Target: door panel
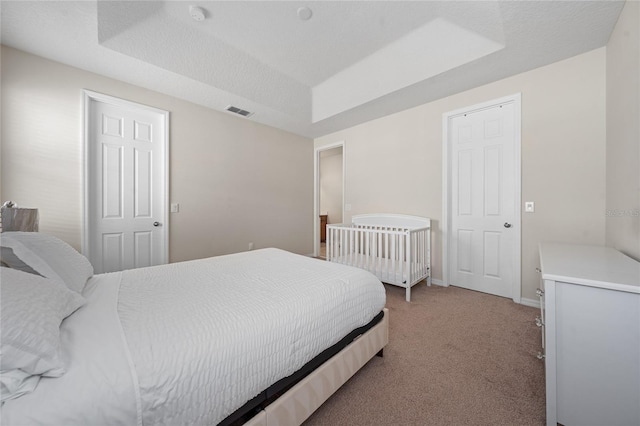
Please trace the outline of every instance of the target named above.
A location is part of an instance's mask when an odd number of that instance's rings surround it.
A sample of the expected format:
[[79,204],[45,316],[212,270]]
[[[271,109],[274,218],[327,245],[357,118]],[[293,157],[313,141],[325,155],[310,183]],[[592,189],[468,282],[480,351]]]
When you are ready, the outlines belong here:
[[105,271],[117,271],[123,269],[124,261],[124,237],[123,233],[103,233],[101,237],[102,243],[102,247],[100,261],[100,267]]
[[153,241],[153,233],[149,231],[139,231],[134,233],[134,267],[138,268],[151,265],[152,263]]
[[152,216],[152,206],[151,195],[153,190],[151,173],[152,165],[152,155],[150,151],[142,151],[135,148],[134,153],[135,160],[134,161],[134,217],[139,218],[148,218]]
[[104,114],[103,113],[102,118],[103,127],[102,125],[102,133],[104,136],[123,137],[123,117],[115,117]]
[[458,229],[458,249],[457,253],[458,265],[457,272],[468,273],[473,273],[473,248],[472,244],[473,240],[473,230],[467,229]]
[[457,211],[459,216],[468,215],[472,215],[473,193],[472,160],[473,150],[461,150],[458,154],[458,161],[460,165],[458,168],[458,192],[457,196],[458,200],[458,207]]
[[117,218],[122,218],[123,214],[122,202],[123,200],[122,187],[123,175],[123,150],[121,146],[115,146],[104,144],[102,146],[102,195],[103,199],[102,208],[102,219]]
[[486,277],[500,278],[501,274],[499,261],[500,257],[501,249],[500,250],[502,234],[501,233],[489,231],[484,231],[484,267],[483,269],[485,278]]
[[502,146],[491,146],[484,149],[484,197],[484,216],[496,216],[501,214],[501,180],[502,163],[501,158],[502,150]]

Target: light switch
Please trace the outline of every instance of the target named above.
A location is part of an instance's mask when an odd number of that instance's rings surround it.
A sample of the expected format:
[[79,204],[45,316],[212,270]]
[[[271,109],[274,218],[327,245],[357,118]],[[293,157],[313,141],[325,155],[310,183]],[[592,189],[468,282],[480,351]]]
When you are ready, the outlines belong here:
[[525,202],[525,212],[532,213],[535,211],[535,206],[534,202],[530,201],[532,202]]
[[351,204],[345,204],[345,211],[351,211]]
[[170,208],[171,213],[178,213],[179,211],[179,204],[177,203],[172,203],[171,206],[171,210]]

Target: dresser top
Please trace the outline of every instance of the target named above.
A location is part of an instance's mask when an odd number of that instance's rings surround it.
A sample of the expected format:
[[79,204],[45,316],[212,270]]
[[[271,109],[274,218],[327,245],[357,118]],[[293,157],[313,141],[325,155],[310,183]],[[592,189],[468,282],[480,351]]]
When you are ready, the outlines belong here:
[[635,293],[640,293],[640,263],[616,250],[608,247],[598,246],[555,243],[541,243],[540,248],[540,260],[543,279],[565,282],[569,282],[583,285]]

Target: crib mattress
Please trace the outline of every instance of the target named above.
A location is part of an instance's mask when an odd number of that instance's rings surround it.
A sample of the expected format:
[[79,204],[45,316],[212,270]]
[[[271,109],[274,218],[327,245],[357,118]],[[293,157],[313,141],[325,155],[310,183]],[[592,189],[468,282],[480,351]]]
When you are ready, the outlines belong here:
[[355,254],[339,256],[334,256],[330,258],[330,262],[352,266],[369,271],[378,277],[384,283],[402,286],[405,287],[408,281],[410,286],[429,276],[428,265],[423,263],[413,263],[414,267],[419,271],[426,271],[422,274],[412,277],[404,264],[401,272],[400,267],[400,262],[397,261],[393,262],[387,258],[376,258],[362,254]]

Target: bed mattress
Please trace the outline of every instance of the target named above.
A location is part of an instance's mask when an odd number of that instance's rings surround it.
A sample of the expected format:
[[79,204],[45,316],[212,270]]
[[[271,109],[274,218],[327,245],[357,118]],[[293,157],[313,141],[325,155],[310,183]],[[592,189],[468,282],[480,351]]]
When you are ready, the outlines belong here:
[[2,410],[3,424],[183,424],[216,424],[274,383],[292,374],[317,355],[343,338],[351,331],[366,324],[381,311],[385,303],[384,287],[371,273],[351,267],[324,262],[275,249],[265,249],[240,254],[100,275],[91,278],[84,291],[88,303],[63,323],[61,330],[67,373],[58,379],[42,378],[35,392],[5,403]]

